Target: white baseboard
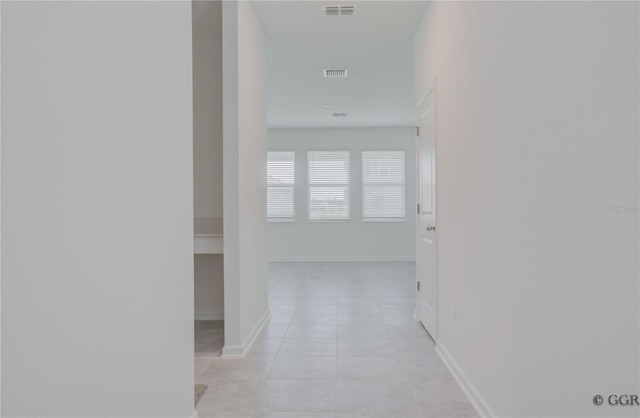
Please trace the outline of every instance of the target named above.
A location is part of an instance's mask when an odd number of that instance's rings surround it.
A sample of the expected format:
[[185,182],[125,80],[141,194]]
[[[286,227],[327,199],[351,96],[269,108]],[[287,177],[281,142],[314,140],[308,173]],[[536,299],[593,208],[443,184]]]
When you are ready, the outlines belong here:
[[400,256],[396,257],[376,257],[364,256],[362,257],[273,257],[268,259],[268,262],[365,262],[378,261],[382,262],[389,261],[408,261],[415,262],[415,256],[403,257]]
[[495,417],[497,416],[486,400],[471,382],[455,360],[441,342],[436,343],[436,351],[464,392],[478,414],[482,417]]
[[190,414],[188,418],[199,418],[199,414],[197,410],[195,409],[194,408],[191,414]]
[[200,312],[195,312],[195,320],[224,320],[224,311],[202,311]]
[[239,357],[243,357],[250,349],[258,335],[262,329],[267,323],[271,316],[268,308],[261,318],[243,341],[242,345],[224,345],[221,358]]

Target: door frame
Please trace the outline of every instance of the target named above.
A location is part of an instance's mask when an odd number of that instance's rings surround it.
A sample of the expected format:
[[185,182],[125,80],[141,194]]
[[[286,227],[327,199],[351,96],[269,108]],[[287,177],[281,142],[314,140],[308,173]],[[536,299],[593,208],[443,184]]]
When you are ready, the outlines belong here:
[[[415,318],[418,323],[422,325],[420,321],[421,291],[417,290],[417,284],[420,280],[422,276],[421,265],[421,256],[420,251],[421,245],[420,215],[417,211],[417,206],[421,201],[421,178],[420,165],[421,157],[420,136],[416,131],[415,151],[416,161],[415,159],[416,184],[416,212],[414,212],[416,219],[415,237],[416,251],[416,305]],[[437,120],[437,91],[436,86],[437,78],[433,78],[429,83],[416,103],[416,129],[420,126],[419,122],[421,117],[419,110],[429,96],[433,94],[434,109],[434,128],[433,149],[434,161],[436,161],[436,167],[433,178],[435,191],[434,192],[435,200],[436,226],[437,228],[438,204],[438,200],[437,149],[437,140],[438,136],[437,129],[438,125]],[[439,331],[439,275],[438,270],[439,264],[438,260],[439,248],[438,230],[436,227],[435,252],[434,256],[435,262],[435,293],[434,297],[435,305],[435,328],[433,335],[429,334],[437,344]]]

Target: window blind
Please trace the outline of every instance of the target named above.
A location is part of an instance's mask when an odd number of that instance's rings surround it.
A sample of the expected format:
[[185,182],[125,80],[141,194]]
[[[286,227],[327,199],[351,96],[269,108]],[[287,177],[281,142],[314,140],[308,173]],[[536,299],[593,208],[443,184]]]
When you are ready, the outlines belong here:
[[268,220],[289,220],[295,218],[295,152],[291,151],[267,152],[267,216]]
[[388,221],[405,219],[405,151],[362,151],[363,184],[363,221]]
[[350,220],[350,151],[308,151],[309,212],[308,216],[309,220]]

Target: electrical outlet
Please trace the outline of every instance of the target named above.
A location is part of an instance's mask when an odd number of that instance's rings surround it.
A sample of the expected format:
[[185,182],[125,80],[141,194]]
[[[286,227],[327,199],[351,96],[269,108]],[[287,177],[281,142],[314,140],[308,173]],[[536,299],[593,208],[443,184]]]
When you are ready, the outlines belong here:
[[452,313],[452,317],[454,318],[457,318],[457,295],[453,293]]

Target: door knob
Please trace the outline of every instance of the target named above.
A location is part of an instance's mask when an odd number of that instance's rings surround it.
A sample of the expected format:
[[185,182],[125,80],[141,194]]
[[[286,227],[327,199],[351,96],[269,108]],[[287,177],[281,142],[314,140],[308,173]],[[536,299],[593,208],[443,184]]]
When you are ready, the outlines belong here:
[[426,228],[427,231],[435,231],[436,227],[435,229],[435,225],[427,225]]

